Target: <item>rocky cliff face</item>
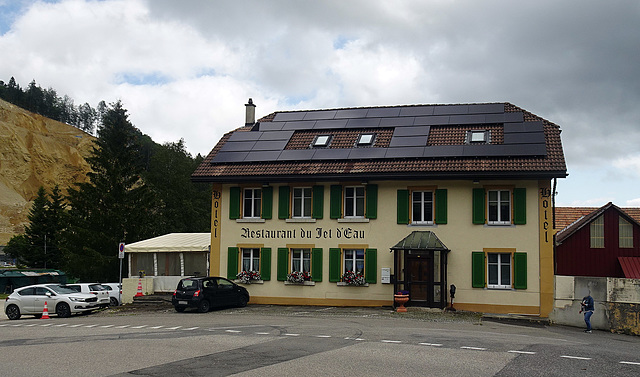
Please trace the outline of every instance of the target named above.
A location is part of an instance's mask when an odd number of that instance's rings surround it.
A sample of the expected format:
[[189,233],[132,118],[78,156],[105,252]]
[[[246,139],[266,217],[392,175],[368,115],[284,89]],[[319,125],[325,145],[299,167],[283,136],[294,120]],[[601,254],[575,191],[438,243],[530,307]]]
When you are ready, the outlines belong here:
[[87,181],[87,173],[90,169],[85,159],[92,149],[94,137],[74,127],[41,116],[22,109],[0,99],[0,245],[5,245],[11,237],[24,232],[24,227],[27,223],[28,212],[40,186],[44,187],[48,193],[57,184],[65,195],[67,188],[76,183]]

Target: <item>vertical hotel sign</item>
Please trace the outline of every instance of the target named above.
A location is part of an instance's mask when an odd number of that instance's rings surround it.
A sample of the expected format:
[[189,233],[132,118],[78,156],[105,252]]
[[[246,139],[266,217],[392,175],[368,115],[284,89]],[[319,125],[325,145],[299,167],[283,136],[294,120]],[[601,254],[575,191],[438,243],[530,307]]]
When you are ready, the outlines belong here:
[[210,262],[209,276],[220,276],[220,261],[221,255],[220,248],[221,242],[220,238],[221,234],[222,197],[222,184],[212,184],[212,200],[211,223],[211,242],[209,264]]
[[553,255],[554,251],[553,242],[555,231],[553,227],[553,212],[551,183],[550,180],[540,180],[538,185],[539,217],[539,237],[540,279],[540,316],[546,318],[553,309],[554,299],[554,259]]

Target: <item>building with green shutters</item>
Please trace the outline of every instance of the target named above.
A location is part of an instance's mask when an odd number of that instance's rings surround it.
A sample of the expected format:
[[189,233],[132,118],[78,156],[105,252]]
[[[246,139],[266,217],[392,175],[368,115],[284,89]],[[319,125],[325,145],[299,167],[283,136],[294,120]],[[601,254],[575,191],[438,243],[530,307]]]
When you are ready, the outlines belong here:
[[450,286],[455,285],[455,308],[491,313],[520,313],[547,316],[553,305],[553,195],[556,179],[567,175],[558,126],[509,103],[368,107],[276,112],[255,121],[255,105],[249,100],[245,125],[225,134],[193,174],[192,180],[212,183],[212,221],[209,275],[222,275],[247,286],[253,303],[270,304],[365,306],[393,305],[393,294],[405,290],[410,298],[408,305],[441,308],[450,305]]

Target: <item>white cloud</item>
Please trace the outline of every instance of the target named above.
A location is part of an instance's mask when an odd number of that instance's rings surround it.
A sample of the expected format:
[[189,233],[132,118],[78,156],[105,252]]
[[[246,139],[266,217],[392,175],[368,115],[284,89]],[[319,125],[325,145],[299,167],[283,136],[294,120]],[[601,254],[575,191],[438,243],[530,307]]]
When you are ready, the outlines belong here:
[[623,156],[618,158],[613,161],[613,166],[621,171],[624,175],[629,176],[635,176],[636,178],[640,178],[640,152],[635,154]]

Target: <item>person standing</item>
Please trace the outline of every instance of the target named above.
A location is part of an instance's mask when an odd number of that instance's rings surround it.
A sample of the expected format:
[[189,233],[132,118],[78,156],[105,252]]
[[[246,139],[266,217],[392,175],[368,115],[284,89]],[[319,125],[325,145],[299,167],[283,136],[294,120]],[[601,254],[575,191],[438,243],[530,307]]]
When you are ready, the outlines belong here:
[[587,333],[591,333],[592,331],[591,323],[590,319],[593,313],[594,309],[594,300],[589,293],[584,297],[581,303],[581,308],[580,313],[584,312],[584,320],[587,327],[585,331]]

